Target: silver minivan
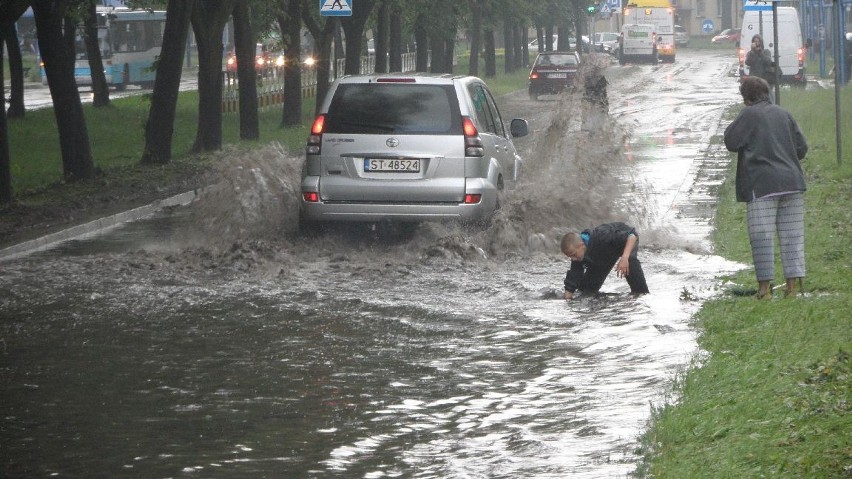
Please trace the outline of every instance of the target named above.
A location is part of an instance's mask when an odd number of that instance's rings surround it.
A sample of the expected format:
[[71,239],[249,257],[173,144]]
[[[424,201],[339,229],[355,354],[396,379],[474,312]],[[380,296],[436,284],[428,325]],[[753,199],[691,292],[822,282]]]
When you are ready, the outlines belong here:
[[466,76],[396,73],[342,77],[333,83],[312,126],[307,143],[301,186],[300,225],[308,228],[324,222],[411,222],[453,220],[468,222],[487,222],[499,205],[498,194],[520,178],[522,162],[511,138],[528,135],[528,123],[522,119],[513,119],[508,132],[493,97],[485,83],[477,77]]

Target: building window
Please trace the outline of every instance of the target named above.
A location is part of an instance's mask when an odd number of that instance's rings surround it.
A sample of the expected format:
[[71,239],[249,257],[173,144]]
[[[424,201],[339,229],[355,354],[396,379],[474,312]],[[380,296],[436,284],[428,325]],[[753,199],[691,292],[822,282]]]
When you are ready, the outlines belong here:
[[705,0],[696,0],[696,17],[704,17],[705,15]]

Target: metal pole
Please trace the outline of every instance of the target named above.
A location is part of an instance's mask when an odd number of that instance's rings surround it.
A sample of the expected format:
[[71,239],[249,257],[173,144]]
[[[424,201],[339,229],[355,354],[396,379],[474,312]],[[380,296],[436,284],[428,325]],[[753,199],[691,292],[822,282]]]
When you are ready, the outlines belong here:
[[836,139],[836,150],[838,167],[842,162],[841,111],[840,95],[841,93],[841,82],[842,74],[840,70],[843,64],[842,60],[839,58],[841,50],[840,44],[844,28],[841,22],[842,14],[842,8],[841,0],[834,0],[835,26],[834,38],[835,66],[835,109]]
[[773,25],[773,47],[774,57],[773,61],[775,65],[775,104],[781,106],[781,101],[780,78],[781,74],[779,60],[779,46],[778,17],[778,1],[772,1]]

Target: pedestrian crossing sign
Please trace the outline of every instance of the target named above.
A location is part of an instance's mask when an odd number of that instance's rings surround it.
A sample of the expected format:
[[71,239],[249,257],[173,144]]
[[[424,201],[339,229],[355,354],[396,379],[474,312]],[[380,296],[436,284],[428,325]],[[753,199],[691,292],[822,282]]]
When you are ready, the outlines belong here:
[[352,10],[350,4],[352,0],[320,0],[320,16],[352,16]]

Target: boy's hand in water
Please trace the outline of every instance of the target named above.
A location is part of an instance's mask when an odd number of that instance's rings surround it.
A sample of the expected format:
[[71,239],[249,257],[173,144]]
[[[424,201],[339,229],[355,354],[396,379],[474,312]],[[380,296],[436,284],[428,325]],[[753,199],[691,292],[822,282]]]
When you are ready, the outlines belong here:
[[564,290],[564,298],[565,300],[569,300],[573,298],[574,293],[566,290],[565,292]]

